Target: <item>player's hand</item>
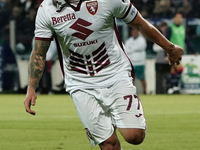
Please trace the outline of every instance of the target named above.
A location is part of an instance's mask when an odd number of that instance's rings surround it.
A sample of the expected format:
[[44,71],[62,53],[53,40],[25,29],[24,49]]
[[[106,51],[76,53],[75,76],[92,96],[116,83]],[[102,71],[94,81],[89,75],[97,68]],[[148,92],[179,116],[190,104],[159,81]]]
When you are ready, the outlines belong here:
[[34,106],[36,102],[37,96],[35,92],[34,88],[28,87],[26,97],[24,101],[25,110],[29,113],[33,115],[37,114],[36,113],[35,111],[31,110],[31,105]]
[[183,49],[179,46],[174,44],[171,44],[169,50],[167,50],[167,54],[170,66],[171,65],[175,64],[178,65],[179,65],[182,58]]

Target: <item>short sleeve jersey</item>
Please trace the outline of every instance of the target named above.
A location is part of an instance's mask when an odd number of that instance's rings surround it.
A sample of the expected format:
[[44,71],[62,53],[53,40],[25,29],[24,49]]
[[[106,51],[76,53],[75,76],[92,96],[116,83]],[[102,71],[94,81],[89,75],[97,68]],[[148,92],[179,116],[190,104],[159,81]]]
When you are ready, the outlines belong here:
[[115,81],[129,75],[132,70],[129,60],[124,52],[123,45],[117,32],[117,27],[115,22],[115,18],[121,19],[128,23],[132,22],[135,18],[137,14],[137,9],[133,6],[129,0],[81,0],[76,7],[69,3],[67,3],[63,0],[44,0],[38,10],[36,19],[35,40],[50,40],[55,36],[59,48],[61,52],[62,59],[60,61],[63,68],[64,75],[66,86],[66,90],[69,92],[79,89],[88,89],[106,87],[110,86],[115,83]]

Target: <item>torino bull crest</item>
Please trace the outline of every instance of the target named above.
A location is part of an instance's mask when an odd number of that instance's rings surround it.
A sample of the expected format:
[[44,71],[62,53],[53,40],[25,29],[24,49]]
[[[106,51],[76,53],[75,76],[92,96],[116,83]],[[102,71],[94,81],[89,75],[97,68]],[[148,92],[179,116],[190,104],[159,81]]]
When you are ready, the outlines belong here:
[[91,15],[95,15],[98,9],[98,2],[96,1],[92,1],[90,2],[86,2],[86,6],[88,11]]

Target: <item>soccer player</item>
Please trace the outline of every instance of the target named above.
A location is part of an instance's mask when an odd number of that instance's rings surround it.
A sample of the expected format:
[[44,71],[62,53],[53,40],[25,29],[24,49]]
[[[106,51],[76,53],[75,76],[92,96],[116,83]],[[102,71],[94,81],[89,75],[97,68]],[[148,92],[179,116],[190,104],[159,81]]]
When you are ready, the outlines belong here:
[[116,127],[127,142],[133,144],[141,144],[145,137],[146,122],[140,100],[136,92],[136,87],[131,83],[134,78],[134,69],[131,64],[124,51],[124,47],[118,35],[115,22],[115,18],[120,18],[129,25],[139,31],[143,36],[161,46],[168,54],[169,60],[171,64],[178,64],[181,59],[182,48],[173,44],[169,41],[153,26],[144,19],[133,5],[127,0],[80,0],[76,1],[54,0],[44,0],[38,10],[36,19],[35,42],[30,59],[29,72],[29,84],[24,102],[26,111],[34,116],[37,113],[29,107],[36,105],[36,94],[35,92],[44,69],[45,59],[46,54],[53,36],[56,38],[60,55],[61,67],[65,78],[66,90],[72,98],[76,107],[78,113],[92,146],[98,144],[102,150],[122,150],[115,131]]

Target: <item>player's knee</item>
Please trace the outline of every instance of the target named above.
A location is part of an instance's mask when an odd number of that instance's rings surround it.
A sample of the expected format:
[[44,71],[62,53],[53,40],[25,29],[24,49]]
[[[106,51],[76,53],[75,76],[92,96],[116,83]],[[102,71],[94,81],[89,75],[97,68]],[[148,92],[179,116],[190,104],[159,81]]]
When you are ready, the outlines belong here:
[[129,137],[125,139],[128,143],[135,145],[138,145],[142,143],[144,139],[143,137],[139,136],[135,136],[133,137]]
[[111,136],[110,138],[103,142],[99,144],[99,145],[101,149],[102,150],[109,150],[107,149],[112,150],[121,150],[120,143],[117,137],[115,136]]
[[145,136],[145,130],[139,130],[139,131],[132,133],[131,133],[126,136],[124,136],[124,138],[128,143],[132,144],[137,145],[141,144],[144,140]]
[[110,143],[106,142],[104,143],[100,146],[101,148],[101,150],[109,150],[107,149],[112,150],[120,150],[121,148],[120,147],[120,143],[118,142],[114,142]]

